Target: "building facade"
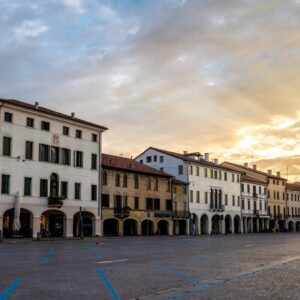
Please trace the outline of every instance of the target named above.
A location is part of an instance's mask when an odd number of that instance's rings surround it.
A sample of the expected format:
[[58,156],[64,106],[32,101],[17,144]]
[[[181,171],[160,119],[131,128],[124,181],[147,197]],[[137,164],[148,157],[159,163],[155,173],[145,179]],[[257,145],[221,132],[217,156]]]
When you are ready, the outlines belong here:
[[191,216],[190,233],[195,234],[230,233],[238,233],[243,231],[241,220],[241,199],[240,180],[242,172],[231,170],[218,164],[216,160],[213,162],[209,161],[209,155],[205,153],[205,159],[198,153],[187,153],[181,154],[150,147],[135,159],[140,162],[173,175],[177,179],[188,183],[189,209]]
[[100,235],[101,229],[99,209],[101,174],[101,158],[102,134],[106,129],[105,127],[75,118],[74,114],[69,116],[41,107],[37,102],[33,105],[15,100],[0,99],[0,162],[0,184],[1,188],[0,201],[0,230],[6,238],[14,235],[37,238],[39,232],[44,237],[72,237],[82,234],[91,236]]
[[102,209],[103,235],[127,236],[132,235],[162,235],[185,234],[187,225],[188,211],[185,211],[187,204],[187,198],[185,194],[185,184],[176,180],[170,175],[130,159],[106,154],[103,154],[102,161],[103,172],[102,201]]
[[286,218],[287,222],[286,226],[289,231],[292,232],[300,232],[300,184],[298,183],[287,183],[286,188],[287,186],[287,203]]

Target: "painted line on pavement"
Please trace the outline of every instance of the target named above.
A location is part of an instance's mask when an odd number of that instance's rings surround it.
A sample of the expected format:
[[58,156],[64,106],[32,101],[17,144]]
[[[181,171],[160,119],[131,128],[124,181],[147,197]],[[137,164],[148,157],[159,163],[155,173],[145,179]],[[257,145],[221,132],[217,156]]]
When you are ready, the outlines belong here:
[[108,261],[104,261],[96,262],[99,264],[104,264],[115,263],[128,261],[128,259],[118,259],[120,260]]
[[53,257],[55,253],[55,248],[53,244],[52,247],[51,245],[48,251],[48,255],[46,256],[45,257],[43,261],[44,262],[42,263],[47,265],[49,263],[50,257]]
[[121,298],[117,292],[111,284],[110,282],[105,275],[101,269],[97,269],[97,272],[100,277],[109,291],[111,295],[114,300],[121,300]]
[[22,281],[18,278],[16,278],[11,284],[8,288],[8,289],[4,291],[4,292],[0,294],[0,300],[5,300],[9,298],[17,287],[18,287],[21,282]]

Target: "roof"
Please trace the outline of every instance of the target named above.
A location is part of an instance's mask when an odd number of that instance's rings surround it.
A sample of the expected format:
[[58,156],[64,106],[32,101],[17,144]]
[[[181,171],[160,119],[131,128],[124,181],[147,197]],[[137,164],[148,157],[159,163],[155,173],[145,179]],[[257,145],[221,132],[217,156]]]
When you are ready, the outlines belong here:
[[[174,152],[157,148],[153,147],[150,147],[146,149],[146,150],[136,157],[137,158],[143,154],[147,151],[151,149],[174,157],[180,159],[184,161],[190,162],[207,166],[220,169],[233,171],[235,170],[232,170],[224,166],[219,165],[213,162],[205,160],[206,159],[199,158],[199,160],[188,157],[187,155]],[[239,173],[243,173],[244,172],[236,171],[235,172]]]
[[1,102],[5,104],[12,105],[20,107],[34,111],[36,111],[47,114],[52,116],[59,117],[65,119],[85,125],[97,128],[103,130],[109,129],[100,125],[83,120],[58,112],[52,110],[44,107],[40,106],[39,105],[37,109],[34,105],[28,103],[13,99],[6,99],[0,98],[0,104]]
[[282,180],[287,181],[287,179],[273,175],[270,175],[266,172],[265,172],[255,169],[247,167],[243,166],[245,165],[241,165],[234,163],[229,162],[225,162],[223,163],[229,164],[236,167],[240,168],[246,171],[247,171],[247,170],[258,174],[263,175],[269,178],[279,179]]
[[123,171],[127,171],[130,172],[147,174],[157,176],[172,178],[173,176],[148,166],[148,165],[141,163],[129,158],[121,157],[108,154],[102,154],[102,167],[104,168],[115,169]]
[[300,184],[298,183],[287,183],[286,185],[286,189],[290,191],[299,191],[300,193]]
[[254,177],[247,174],[243,174],[241,178],[242,180],[242,181],[254,183],[265,185],[267,185],[267,182]]

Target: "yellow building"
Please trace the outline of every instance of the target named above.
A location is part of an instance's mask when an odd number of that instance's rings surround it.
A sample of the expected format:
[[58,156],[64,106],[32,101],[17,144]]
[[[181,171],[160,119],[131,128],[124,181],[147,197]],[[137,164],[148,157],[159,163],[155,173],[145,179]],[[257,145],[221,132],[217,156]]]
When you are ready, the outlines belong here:
[[102,225],[102,235],[151,235],[158,234],[162,235],[185,234],[188,226],[188,203],[186,195],[186,187],[184,183],[176,180],[170,175],[128,158],[120,157],[106,154],[102,154],[102,161],[103,172],[102,181],[101,213]]

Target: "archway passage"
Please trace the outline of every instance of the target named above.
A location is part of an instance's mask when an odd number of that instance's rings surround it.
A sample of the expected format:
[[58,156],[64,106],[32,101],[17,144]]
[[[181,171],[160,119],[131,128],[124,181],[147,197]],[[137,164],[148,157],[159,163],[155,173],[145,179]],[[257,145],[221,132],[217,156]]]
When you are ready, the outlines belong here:
[[232,220],[230,215],[226,215],[225,220],[225,233],[227,234],[231,234],[232,232]]
[[294,230],[294,224],[291,220],[288,224],[288,228],[289,232],[293,232]]
[[299,232],[300,232],[300,223],[298,220],[296,223],[296,231]]
[[3,235],[5,238],[16,237],[32,238],[33,219],[33,215],[29,210],[25,209],[21,209],[20,212],[20,223],[21,229],[16,232],[13,230],[14,214],[15,211],[14,208],[6,211],[3,215]]
[[204,214],[204,215],[201,216],[201,233],[202,235],[210,233],[209,232],[208,225],[209,219],[208,221],[208,216]]
[[74,237],[78,237],[81,236],[81,230],[82,232],[84,237],[90,237],[94,235],[95,217],[92,213],[83,211],[85,212],[83,212],[81,213],[82,221],[81,223],[80,213],[81,212],[79,212],[74,215],[73,222],[73,233]]
[[235,216],[234,219],[234,232],[237,234],[241,233],[240,232],[240,218],[239,216]]
[[124,222],[123,227],[123,229],[124,233],[123,231],[124,236],[132,236],[137,235],[137,221],[136,221],[132,219],[126,219]]
[[160,235],[168,235],[169,233],[169,223],[165,220],[160,220],[158,223],[158,229],[157,234]]
[[118,236],[119,234],[119,221],[115,219],[105,219],[103,223],[103,232],[104,236]]
[[214,215],[216,216],[213,216],[211,223],[212,221],[212,234],[219,234],[220,232],[220,216],[218,215]]
[[141,234],[145,236],[152,235],[154,234],[154,224],[152,220],[146,219],[148,220],[144,220],[141,224]]
[[65,236],[65,227],[66,217],[64,213],[60,211],[56,210],[51,210],[44,212],[41,217],[41,231],[42,237],[61,237]]

